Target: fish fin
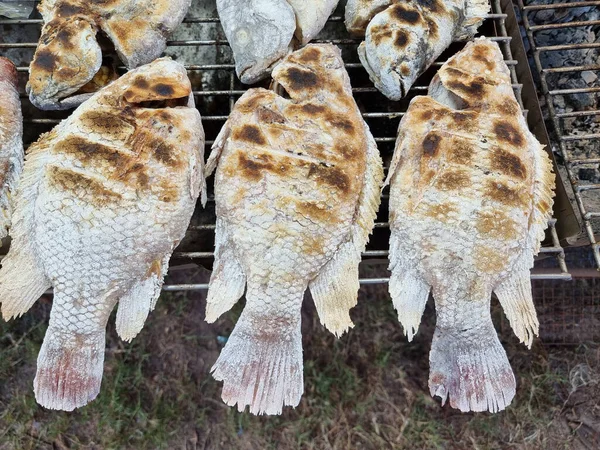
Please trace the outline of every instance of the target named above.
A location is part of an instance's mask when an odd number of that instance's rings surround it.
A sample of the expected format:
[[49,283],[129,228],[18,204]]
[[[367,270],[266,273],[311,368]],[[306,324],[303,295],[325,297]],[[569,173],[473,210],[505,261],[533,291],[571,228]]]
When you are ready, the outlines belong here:
[[358,268],[362,253],[365,249],[369,236],[372,231],[381,199],[380,192],[384,174],[382,161],[375,142],[367,126],[365,125],[368,143],[367,152],[367,164],[363,184],[351,233],[351,240],[342,244],[334,256],[321,270],[317,276],[310,284],[311,293],[322,324],[338,337],[353,326],[349,314],[349,310],[356,305],[359,286]]
[[268,288],[261,282],[255,283],[249,282],[246,305],[236,325],[220,355],[211,370],[214,378],[223,382],[222,398],[225,403],[231,406],[238,405],[238,410],[243,411],[248,404],[251,414],[281,414],[283,406],[288,405],[295,407],[299,404],[303,391],[303,367],[300,310],[306,285],[280,291],[275,287]]
[[116,320],[116,329],[117,333],[124,341],[128,342],[132,340],[142,329],[150,311],[154,309],[157,300],[160,295],[163,282],[163,278],[162,274],[151,273],[150,277],[143,280],[138,280],[126,294],[119,298]]
[[435,331],[430,352],[430,367],[429,386],[431,395],[440,397],[443,405],[448,397],[451,406],[464,412],[473,411],[488,411],[494,413],[505,409],[511,402],[515,394],[516,383],[513,372],[503,348],[499,341],[491,320],[485,325],[477,328],[450,333],[438,327]]
[[237,405],[241,413],[248,404],[251,414],[281,415],[283,405],[298,406],[303,392],[303,374],[302,345],[300,321],[291,327],[286,336],[275,335],[255,329],[250,321],[245,321],[242,315],[211,371],[215,379],[223,382],[222,399],[229,406]]
[[529,270],[525,268],[514,272],[511,276],[500,284],[494,291],[504,311],[515,334],[519,339],[523,343],[530,349],[534,336],[537,336],[539,331],[539,324],[532,297],[530,275]]
[[227,232],[223,221],[217,220],[215,255],[215,261],[209,284],[207,299],[205,320],[210,323],[216,321],[221,315],[230,310],[241,297],[243,295],[246,284],[246,277],[242,267],[237,258],[231,245],[231,241]]
[[398,314],[398,319],[404,329],[404,333],[410,342],[418,330],[429,295],[430,287],[417,272],[414,261],[416,260],[411,248],[403,248],[403,243],[408,241],[401,236],[401,231],[393,228],[390,239],[389,268],[391,275],[389,282],[389,290],[394,307]]
[[34,391],[37,402],[42,406],[49,409],[71,411],[86,404],[95,399],[99,392],[102,378],[105,346],[105,334],[104,330],[92,334],[80,335],[66,334],[63,330],[50,326],[47,331],[37,361],[37,371],[34,383]]
[[47,145],[35,143],[30,147],[27,157],[27,163],[21,177],[20,184],[15,197],[11,230],[12,241],[8,254],[2,261],[2,268],[0,272],[0,302],[2,306],[2,315],[7,320],[13,317],[17,317],[28,311],[35,302],[51,285],[50,281],[45,276],[43,268],[37,260],[35,251],[34,210],[38,194],[38,186],[43,177],[43,171],[48,156]]
[[31,254],[27,245],[18,250],[14,244],[8,256],[2,261],[3,266],[0,272],[0,300],[3,318],[6,320],[25,314],[47,289],[51,287],[51,284],[40,267],[37,262]]
[[321,323],[330,331],[338,337],[354,326],[348,311],[357,304],[357,293],[359,289],[359,279],[358,268],[360,261],[360,252],[352,241],[348,241],[341,246],[335,255],[321,270],[318,275],[309,285],[310,289]]
[[227,120],[218,135],[213,144],[211,148],[211,152],[208,158],[204,167],[204,174],[206,178],[211,175],[217,166],[219,159],[231,132],[231,127],[230,122],[231,121]]

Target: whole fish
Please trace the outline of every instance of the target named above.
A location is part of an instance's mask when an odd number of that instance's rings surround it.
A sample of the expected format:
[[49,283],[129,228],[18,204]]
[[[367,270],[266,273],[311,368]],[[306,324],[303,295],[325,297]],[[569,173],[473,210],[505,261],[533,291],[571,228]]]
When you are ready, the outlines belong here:
[[554,180],[550,158],[529,130],[512,90],[510,74],[497,44],[483,38],[470,43],[443,65],[429,87],[429,95],[415,97],[400,124],[398,138],[388,178],[390,182],[390,294],[409,341],[417,331],[430,290],[435,300],[437,321],[431,349],[429,385],[431,393],[462,411],[499,411],[509,405],[515,393],[515,377],[492,323],[490,311],[490,297],[495,291],[517,337],[529,347],[539,329],[531,292],[530,271],[552,211]]
[[300,312],[305,289],[309,287],[322,323],[337,336],[352,326],[348,311],[357,303],[358,265],[373,225],[379,203],[383,169],[375,142],[353,99],[349,79],[338,48],[331,45],[310,45],[287,56],[273,71],[274,80],[288,93],[290,100],[266,89],[251,89],[240,98],[214,145],[205,172],[210,174],[218,162],[215,179],[215,193],[217,220],[214,268],[208,291],[206,320],[212,322],[233,306],[246,290],[246,305],[233,331],[212,370],[215,378],[224,382],[222,396],[225,402],[242,410],[248,405],[253,414],[280,414],[284,405],[298,405],[303,391],[303,371]]
[[250,84],[268,76],[276,64],[298,44],[305,45],[320,32],[339,0],[216,0],[220,20],[229,43],[232,49],[236,65],[236,73],[243,83]]
[[183,237],[203,183],[203,152],[204,136],[200,116],[194,106],[189,79],[182,64],[164,58],[129,72],[95,94],[66,119],[32,145],[28,151],[20,187],[16,196],[11,248],[0,269],[0,299],[3,317],[7,319],[24,314],[48,288],[54,287],[54,296],[49,325],[38,358],[34,390],[38,403],[47,408],[70,411],[93,400],[99,392],[103,369],[106,324],[113,307],[119,302],[116,320],[117,332],[127,342],[139,332],[158,298],[172,251]]
[[22,140],[23,128],[23,120],[21,110],[21,104],[18,91],[17,69],[10,60],[0,57],[0,239],[6,236],[11,223],[12,208],[13,198],[23,166],[23,144]]
[[[117,54],[128,69],[149,63],[160,56],[166,47],[166,39],[182,21],[192,0],[103,0],[95,1],[73,0],[42,0],[38,7],[44,22],[41,36],[30,67],[30,76],[27,90],[31,102],[40,109],[66,109],[76,107],[92,95],[89,88],[102,83],[108,67],[102,66],[103,57],[101,47],[97,39],[99,31],[106,35],[114,45]],[[113,81],[111,76],[106,82]]]
[[359,57],[375,86],[387,97],[393,100],[398,100],[406,95],[415,81],[441,54],[454,40],[473,36],[491,7],[487,0],[379,0],[372,2],[361,0],[349,0],[346,9],[346,25],[349,31],[359,34],[365,34],[365,40],[358,48]]

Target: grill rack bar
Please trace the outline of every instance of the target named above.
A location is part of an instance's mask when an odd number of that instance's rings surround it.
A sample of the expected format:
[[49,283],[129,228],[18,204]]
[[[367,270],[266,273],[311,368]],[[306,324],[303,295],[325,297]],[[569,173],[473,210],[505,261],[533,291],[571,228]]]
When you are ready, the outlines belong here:
[[[501,12],[500,0],[491,0],[493,13],[487,15],[486,19],[493,20],[498,36],[487,35],[492,40],[498,42],[503,52],[505,62],[510,70],[516,97],[523,110],[523,105],[521,97],[522,84],[518,82],[515,67],[518,63],[512,56],[510,49],[511,38],[508,34],[504,23],[507,15]],[[563,251],[554,226],[556,222],[553,218],[549,223],[552,244],[541,251],[543,255],[552,257],[557,261],[558,269],[534,269],[530,278],[540,280],[570,280],[571,276],[567,268]],[[200,97],[213,96],[225,97],[229,99],[229,113],[233,108],[237,97],[246,91],[236,89],[235,64],[190,64],[185,66],[189,71],[208,70],[223,70],[229,72],[229,88],[209,91],[194,91],[195,95]],[[187,46],[228,46],[227,41],[220,39],[211,39],[207,40],[172,40],[167,43],[168,47]],[[398,120],[403,117],[406,111],[370,111],[362,113],[365,119],[379,119]],[[162,286],[164,291],[203,290],[208,289],[208,284],[178,284]],[[191,261],[204,258],[213,258],[213,252],[175,252],[173,256]],[[29,19],[25,20],[0,20],[0,25],[27,25],[34,24],[41,25],[42,21],[38,19]],[[204,18],[186,18],[183,23],[218,24],[220,20],[214,16]],[[356,46],[360,41],[359,39],[335,39],[331,40],[316,40],[315,42],[334,43],[340,45]],[[35,48],[38,43],[0,43],[0,50],[7,48]],[[48,118],[28,119],[24,123],[44,125],[54,125],[61,120]],[[387,258],[388,250],[375,250],[367,249],[362,255],[371,258]],[[383,284],[389,282],[389,278],[360,278],[360,285]],[[225,121],[228,116],[221,114],[203,117],[204,122]],[[192,225],[189,230],[214,230],[215,224]],[[395,140],[395,136],[375,136],[377,143],[393,143]],[[352,89],[357,94],[378,92],[373,86]],[[344,63],[346,68],[352,70],[364,70],[359,62]],[[428,86],[413,86],[413,92],[421,94],[426,92]],[[388,222],[376,222],[375,229],[389,228]],[[335,16],[330,18],[328,22],[343,22],[343,17]],[[434,62],[433,67],[440,67],[446,61],[441,60]],[[28,66],[19,66],[18,72],[28,72]],[[389,194],[383,194],[381,199],[388,200]],[[207,140],[206,145],[212,145],[213,140]],[[126,70],[122,65],[117,69]],[[214,202],[212,195],[208,200]]]
[[[572,2],[567,3],[536,5],[525,5],[524,0],[516,0],[520,10],[523,23],[530,45],[535,65],[540,77],[542,93],[545,97],[549,115],[558,138],[558,145],[570,184],[573,188],[574,196],[583,221],[583,226],[588,238],[597,269],[600,270],[600,245],[596,240],[591,221],[592,217],[600,217],[600,212],[588,211],[581,193],[587,191],[600,189],[600,185],[581,185],[579,180],[574,171],[574,166],[591,163],[596,159],[584,160],[578,159],[575,164],[565,143],[582,140],[598,140],[598,148],[600,148],[600,134],[567,135],[560,120],[571,117],[581,117],[600,116],[600,111],[592,111],[568,113],[557,113],[554,103],[554,97],[558,95],[566,95],[580,93],[595,93],[600,92],[600,87],[576,89],[551,89],[547,79],[549,73],[567,71],[563,69],[559,70],[550,70],[544,67],[540,58],[541,52],[600,48],[600,43],[580,43],[546,46],[538,46],[535,38],[534,33],[554,27],[548,26],[537,26],[531,24],[528,13],[532,11],[571,8],[586,6],[600,6],[600,1]],[[599,25],[600,21],[588,21],[566,22],[560,25],[570,26]],[[583,71],[583,66],[570,66],[572,72]]]

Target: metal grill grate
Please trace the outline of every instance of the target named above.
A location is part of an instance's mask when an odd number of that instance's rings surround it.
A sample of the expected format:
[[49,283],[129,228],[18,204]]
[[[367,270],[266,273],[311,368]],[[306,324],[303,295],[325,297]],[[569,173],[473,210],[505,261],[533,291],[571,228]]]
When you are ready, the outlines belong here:
[[[207,138],[207,152],[235,102],[248,88],[236,79],[232,56],[218,19],[214,17],[188,17],[168,45],[166,53],[184,63],[192,81],[197,105],[202,114]],[[346,2],[342,2],[336,16],[331,17],[317,42],[328,42],[340,46],[352,83],[355,98],[374,135],[385,163],[389,165],[394,145],[398,123],[405,112],[411,99],[416,95],[425,94],[430,80],[437,69],[444,61],[463,46],[465,42],[453,44],[427,72],[413,86],[406,98],[398,102],[389,101],[374,88],[357,57],[356,48],[360,41],[349,37],[343,25],[343,18],[339,16]],[[29,19],[25,20],[0,20],[0,55],[11,57],[10,51],[21,57],[18,69],[22,75],[21,88],[25,86],[27,70],[40,33],[41,20]],[[210,195],[206,211],[197,211],[188,232],[188,236],[200,233],[205,240],[187,238],[173,256],[173,262],[193,262],[211,265],[213,256],[211,239],[214,232],[214,197]],[[511,37],[507,33],[505,22],[507,16],[502,10],[500,0],[492,0],[492,12],[487,17],[479,32],[498,42],[510,71],[516,96],[523,109],[521,94],[524,85],[519,82],[515,68],[518,63],[512,56],[510,46]],[[555,227],[556,220],[550,220],[549,240],[542,249],[538,260],[545,259],[543,264],[536,264],[532,272],[532,279],[543,280],[567,280],[571,278],[565,263],[564,254]],[[26,142],[33,142],[41,132],[48,131],[69,113],[50,111],[39,111],[32,107],[24,94],[23,103],[26,131]],[[388,252],[389,226],[387,222],[387,195],[384,191],[383,199],[372,239],[367,249],[363,254],[363,259],[380,259],[384,268]],[[162,287],[168,291],[207,289],[207,284],[172,284]],[[374,284],[387,283],[388,278],[361,278],[361,284]],[[31,26],[35,32],[30,42],[23,42],[24,35],[18,32],[29,27],[29,37],[33,32]],[[12,43],[3,38],[6,30],[12,30]],[[207,0],[210,4],[214,7],[214,0]],[[202,36],[202,40],[190,39],[196,37]],[[185,51],[191,47],[193,52]]]
[[[597,268],[600,269],[600,246],[594,234],[600,234],[600,178],[594,177],[590,180],[584,180],[580,175],[582,169],[598,172],[600,161],[600,132],[589,132],[589,127],[582,126],[578,131],[578,122],[585,125],[600,121],[600,102],[596,101],[594,105],[584,109],[564,108],[564,99],[581,94],[591,95],[595,100],[600,90],[600,84],[583,87],[562,86],[566,78],[581,78],[584,72],[592,72],[591,78],[597,77],[593,72],[600,70],[600,58],[596,52],[595,62],[580,64],[575,61],[584,59],[581,53],[600,48],[600,42],[595,42],[586,37],[582,38],[571,31],[575,28],[600,26],[600,20],[594,20],[591,13],[586,20],[569,20],[570,14],[589,8],[596,8],[600,6],[600,1],[590,1],[552,2],[552,0],[514,0],[520,9],[523,25],[528,38],[535,66],[539,75],[541,92],[545,98],[547,111],[555,133],[555,140],[562,158],[566,175],[573,188],[574,198],[581,216],[587,240],[591,247]],[[566,43],[541,42],[540,37],[553,32],[561,32]],[[560,64],[552,64],[552,55],[559,55]],[[591,148],[591,152],[583,153],[581,148]],[[558,17],[566,18],[563,22],[557,21]]]

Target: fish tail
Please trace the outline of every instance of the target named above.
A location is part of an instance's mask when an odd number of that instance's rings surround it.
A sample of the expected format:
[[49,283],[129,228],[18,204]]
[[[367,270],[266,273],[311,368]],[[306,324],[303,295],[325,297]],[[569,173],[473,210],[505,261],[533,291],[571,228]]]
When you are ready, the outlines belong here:
[[430,368],[429,385],[431,396],[440,396],[443,405],[448,397],[451,406],[464,412],[471,411],[488,411],[494,413],[505,409],[514,398],[516,385],[514,375],[506,355],[490,319],[487,324],[470,329],[458,329],[448,330],[438,326],[435,331],[430,354]]
[[[238,410],[243,411],[247,405],[252,414],[281,414],[283,405],[298,406],[303,392],[303,370],[300,307],[302,300],[302,293],[298,293],[292,308],[287,307],[284,299],[278,304],[268,298],[258,302],[249,285],[250,292],[247,296],[247,304],[226,344],[211,371],[215,379],[223,382],[222,400],[230,406],[238,405]],[[261,308],[260,313],[252,307],[259,304]]]
[[36,376],[34,382],[34,391],[37,402],[45,408],[59,410],[70,411],[87,404],[99,394],[103,371],[105,339],[105,331],[103,330],[88,334],[75,334],[67,332],[51,325],[48,329],[38,356]]

